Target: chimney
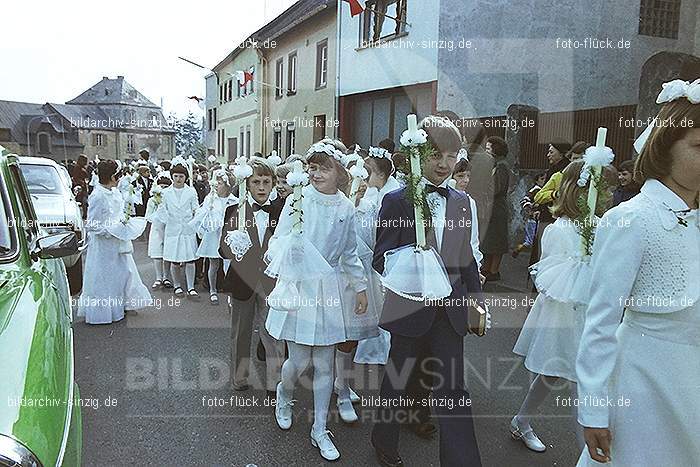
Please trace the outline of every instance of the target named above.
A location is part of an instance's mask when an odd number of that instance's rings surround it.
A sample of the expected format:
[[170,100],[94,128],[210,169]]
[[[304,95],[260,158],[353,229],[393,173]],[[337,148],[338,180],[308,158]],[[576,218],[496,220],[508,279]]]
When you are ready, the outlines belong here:
[[103,76],[102,80],[103,79],[104,80],[108,80],[109,78],[107,76]]
[[117,79],[122,79],[123,81],[124,77],[125,76],[120,75],[119,76],[118,74]]

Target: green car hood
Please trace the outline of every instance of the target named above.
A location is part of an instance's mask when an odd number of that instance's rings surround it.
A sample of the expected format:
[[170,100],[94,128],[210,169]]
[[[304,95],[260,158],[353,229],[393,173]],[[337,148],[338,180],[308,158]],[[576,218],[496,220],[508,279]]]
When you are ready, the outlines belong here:
[[69,415],[72,409],[73,375],[72,334],[64,300],[60,300],[50,280],[44,264],[35,263],[36,268],[0,265],[0,432],[13,437],[32,450],[45,466],[54,465],[65,447],[65,435],[68,431]]

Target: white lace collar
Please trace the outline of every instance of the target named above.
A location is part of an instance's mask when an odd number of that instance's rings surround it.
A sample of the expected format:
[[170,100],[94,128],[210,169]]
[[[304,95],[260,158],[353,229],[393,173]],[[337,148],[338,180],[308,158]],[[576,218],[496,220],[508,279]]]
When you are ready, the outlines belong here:
[[336,206],[341,204],[346,198],[344,194],[340,191],[338,191],[334,194],[325,194],[318,191],[314,186],[310,184],[304,188],[303,191],[304,196],[308,196],[309,199],[319,204],[327,206]]

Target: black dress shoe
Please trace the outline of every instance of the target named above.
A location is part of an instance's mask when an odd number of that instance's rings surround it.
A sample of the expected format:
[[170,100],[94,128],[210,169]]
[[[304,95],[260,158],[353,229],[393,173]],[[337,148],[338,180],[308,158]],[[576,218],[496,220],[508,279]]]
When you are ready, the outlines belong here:
[[425,422],[423,423],[416,423],[408,424],[407,427],[409,429],[420,438],[428,440],[432,439],[435,434],[437,433],[437,429],[436,425],[430,422]]
[[263,345],[261,340],[258,340],[258,343],[256,351],[257,359],[260,361],[264,362],[266,361],[266,357],[264,345]]
[[404,465],[402,460],[398,454],[392,455],[384,451],[376,446],[373,440],[370,441],[375,450],[375,453],[378,461],[382,466],[389,467],[403,467]]

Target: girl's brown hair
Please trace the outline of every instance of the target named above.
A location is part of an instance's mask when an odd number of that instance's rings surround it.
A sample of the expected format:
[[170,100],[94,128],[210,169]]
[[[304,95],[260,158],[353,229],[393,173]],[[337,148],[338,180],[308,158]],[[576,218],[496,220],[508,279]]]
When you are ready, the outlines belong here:
[[688,129],[700,128],[700,105],[692,103],[685,98],[680,98],[664,105],[658,115],[656,124],[636,161],[634,171],[634,181],[640,185],[650,178],[659,180],[669,175],[673,160],[669,154],[670,147],[677,141],[684,138]]
[[[590,181],[583,187],[579,186],[578,182],[584,162],[580,160],[570,162],[562,173],[562,177],[560,185],[555,195],[555,199],[551,208],[552,215],[555,217],[566,217],[573,220],[579,218],[582,214],[579,206],[578,201],[581,196],[587,198]],[[609,186],[616,186],[617,182],[617,170],[612,166],[605,166],[602,172],[604,180]],[[607,194],[599,191],[598,200],[596,207],[597,214],[604,212],[607,208],[607,203],[603,203]]]
[[325,153],[315,152],[307,157],[307,164],[318,164],[319,166],[334,170],[337,175],[337,181],[338,189],[343,192],[346,192],[350,183],[350,177],[348,171],[334,158]]
[[436,150],[442,153],[447,152],[456,153],[461,147],[461,134],[455,124],[449,118],[433,115],[426,117],[417,125],[427,133],[428,140]]

